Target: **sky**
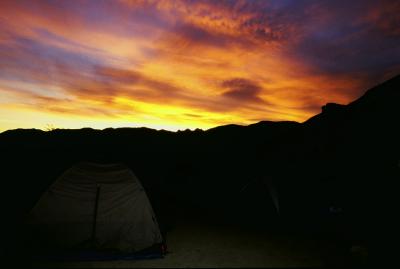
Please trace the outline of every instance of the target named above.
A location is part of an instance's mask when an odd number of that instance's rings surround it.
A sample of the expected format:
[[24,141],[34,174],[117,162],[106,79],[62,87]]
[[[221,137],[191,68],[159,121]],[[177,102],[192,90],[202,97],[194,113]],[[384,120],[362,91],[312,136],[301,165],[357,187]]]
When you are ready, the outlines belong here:
[[196,0],[149,0],[37,1],[1,0],[0,5],[0,131],[19,128],[73,128],[144,127],[172,130],[200,128],[204,129],[227,124],[249,124],[264,120],[278,121],[285,120],[302,122],[321,111],[321,106],[328,102],[346,104],[359,97],[369,88],[400,73],[400,1],[392,0],[313,1],[303,0],[240,0],[236,1]]

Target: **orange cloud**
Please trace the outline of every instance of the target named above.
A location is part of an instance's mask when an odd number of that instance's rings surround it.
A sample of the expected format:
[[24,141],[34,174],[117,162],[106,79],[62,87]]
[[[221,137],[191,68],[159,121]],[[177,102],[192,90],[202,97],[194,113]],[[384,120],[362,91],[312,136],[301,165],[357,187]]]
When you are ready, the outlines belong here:
[[[392,11],[399,6],[390,0],[380,8],[369,2],[360,13],[350,4],[345,10],[333,1],[306,3],[302,1],[186,1],[182,0],[154,1],[122,0],[113,2],[81,1],[44,2],[40,1],[1,1],[0,6],[0,102],[1,129],[17,126],[28,126],[11,115],[38,114],[36,128],[41,128],[46,119],[56,126],[83,127],[93,122],[93,126],[145,126],[170,129],[207,128],[229,123],[248,124],[258,120],[290,120],[303,121],[319,111],[321,106],[328,102],[346,103],[358,96],[367,88],[399,70],[397,20]],[[379,37],[381,42],[374,42]]]

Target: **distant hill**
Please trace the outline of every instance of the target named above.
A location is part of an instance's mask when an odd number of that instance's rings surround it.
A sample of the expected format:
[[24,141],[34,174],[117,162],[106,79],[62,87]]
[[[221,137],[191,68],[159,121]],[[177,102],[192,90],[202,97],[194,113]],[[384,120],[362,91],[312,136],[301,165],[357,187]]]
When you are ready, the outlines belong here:
[[[400,141],[400,75],[389,80],[369,90],[360,98],[346,105],[329,103],[322,107],[322,112],[302,123],[264,121],[246,126],[234,125],[221,126],[204,131],[199,129],[174,132],[144,128],[124,128],[97,130],[88,128],[73,130],[58,129],[51,131],[28,129],[9,130],[0,134],[0,143],[2,178],[2,197],[15,207],[3,209],[12,215],[27,212],[40,195],[54,179],[73,164],[82,161],[111,162],[122,162],[131,167],[141,180],[155,205],[167,203],[171,197],[186,204],[233,215],[240,211],[245,214],[250,202],[245,202],[260,194],[241,192],[242,188],[256,179],[265,180],[275,185],[279,194],[283,216],[312,223],[318,217],[324,216],[331,205],[344,208],[348,215],[359,220],[371,217],[371,208],[384,200],[384,194],[391,182],[399,177]],[[261,203],[257,210],[269,216]]]

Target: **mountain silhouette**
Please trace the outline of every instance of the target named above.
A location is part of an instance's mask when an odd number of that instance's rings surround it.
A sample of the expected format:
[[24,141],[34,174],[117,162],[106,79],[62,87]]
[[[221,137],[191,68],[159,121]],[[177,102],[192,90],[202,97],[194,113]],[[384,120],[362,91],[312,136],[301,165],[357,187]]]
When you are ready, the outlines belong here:
[[[147,128],[109,128],[102,130],[87,128],[73,130],[59,129],[44,131],[33,129],[8,130],[0,134],[0,146],[2,170],[2,210],[9,220],[6,224],[10,229],[23,218],[47,187],[64,171],[76,163],[81,161],[100,162],[122,162],[131,168],[142,182],[162,223],[170,221],[176,208],[181,206],[190,211],[213,212],[228,219],[252,225],[269,223],[278,218],[289,225],[311,229],[327,228],[336,224],[331,208],[344,213],[338,216],[357,229],[352,230],[353,236],[360,237],[373,230],[373,221],[384,212],[378,208],[387,207],[388,193],[394,181],[399,179],[400,125],[400,75],[370,89],[358,99],[346,105],[329,103],[321,108],[322,112],[302,123],[264,121],[246,126],[236,125],[227,125],[204,130],[187,130],[174,132]],[[251,182],[267,182],[274,185],[279,195],[280,205],[279,217],[270,202],[257,198],[263,195],[263,191]]]

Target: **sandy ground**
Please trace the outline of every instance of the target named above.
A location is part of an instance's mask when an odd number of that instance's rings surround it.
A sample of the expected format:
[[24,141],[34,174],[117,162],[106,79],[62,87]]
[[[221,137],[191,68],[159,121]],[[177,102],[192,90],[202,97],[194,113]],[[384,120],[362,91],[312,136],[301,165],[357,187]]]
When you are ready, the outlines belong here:
[[35,264],[34,267],[47,268],[149,268],[174,267],[183,268],[206,267],[320,267],[326,265],[326,253],[330,252],[330,255],[334,257],[335,253],[329,243],[307,237],[297,235],[263,231],[264,232],[220,225],[207,225],[195,223],[180,223],[168,235],[167,241],[169,253],[162,259],[131,261],[74,262],[42,263]]

